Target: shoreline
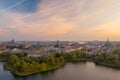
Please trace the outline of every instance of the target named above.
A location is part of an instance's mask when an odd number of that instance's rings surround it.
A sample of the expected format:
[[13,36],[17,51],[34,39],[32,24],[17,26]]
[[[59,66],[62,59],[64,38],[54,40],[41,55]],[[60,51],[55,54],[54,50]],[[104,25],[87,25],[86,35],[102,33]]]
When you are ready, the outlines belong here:
[[4,68],[12,73],[17,76],[24,77],[25,77],[36,74],[50,71],[56,70],[60,68],[66,64],[66,63],[71,62],[81,62],[92,61],[92,62],[96,64],[94,65],[99,65],[112,68],[116,69],[120,69],[120,66],[116,65],[109,64],[105,63],[96,62],[92,60],[88,59],[68,59],[70,60],[66,60],[59,65],[44,71],[37,71],[29,73],[21,73],[15,72],[11,69],[9,67],[5,67],[4,65]]
[[12,73],[17,76],[24,77],[25,77],[36,74],[44,72],[52,71],[60,68],[66,64],[68,62],[82,62],[91,61],[87,59],[74,59],[72,60],[67,60],[63,62],[59,65],[57,66],[44,71],[37,71],[25,74],[26,73],[20,73],[13,71],[14,70],[10,68],[3,65],[4,68]]
[[116,65],[104,63],[97,62],[93,62],[97,65],[99,65],[107,67],[116,69],[120,69],[120,65]]
[[4,68],[12,73],[16,76],[25,77],[36,74],[46,72],[55,70],[62,67],[62,65],[63,67],[65,63],[64,62],[62,63],[58,66],[54,67],[44,71],[37,71],[29,73],[25,74],[27,73],[19,73],[12,70],[11,68],[7,67],[6,67],[3,65]]

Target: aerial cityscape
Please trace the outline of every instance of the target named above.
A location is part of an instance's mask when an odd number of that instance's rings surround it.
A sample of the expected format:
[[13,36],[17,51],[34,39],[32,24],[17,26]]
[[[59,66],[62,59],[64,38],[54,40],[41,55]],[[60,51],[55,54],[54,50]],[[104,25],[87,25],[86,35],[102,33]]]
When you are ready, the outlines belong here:
[[0,0],[0,80],[120,80],[120,22],[120,0]]
[[106,39],[106,41],[58,41],[60,40],[54,41],[15,41],[14,38],[12,40],[3,42],[0,43],[0,53],[8,52],[17,53],[15,54],[20,53],[27,53],[28,55],[29,56],[40,57],[44,56],[48,54],[57,53],[67,53],[77,51],[82,52],[89,55],[101,54],[102,53],[112,54],[113,52],[114,51],[118,49],[120,49],[120,42],[114,41],[109,41],[109,38]]

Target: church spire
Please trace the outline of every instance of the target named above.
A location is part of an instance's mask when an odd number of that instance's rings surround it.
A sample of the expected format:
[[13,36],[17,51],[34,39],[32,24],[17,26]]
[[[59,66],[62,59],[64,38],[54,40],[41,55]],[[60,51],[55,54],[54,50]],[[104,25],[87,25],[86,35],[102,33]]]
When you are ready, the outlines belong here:
[[14,43],[14,39],[13,37],[11,42]]
[[109,38],[107,38],[107,46],[109,43]]

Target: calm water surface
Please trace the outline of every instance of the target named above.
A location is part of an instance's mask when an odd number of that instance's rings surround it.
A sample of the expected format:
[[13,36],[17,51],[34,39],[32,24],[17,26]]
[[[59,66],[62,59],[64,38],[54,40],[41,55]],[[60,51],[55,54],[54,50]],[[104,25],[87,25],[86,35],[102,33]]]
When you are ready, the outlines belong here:
[[63,67],[57,70],[48,72],[46,73],[38,74],[26,77],[19,77],[15,76],[8,71],[6,71],[3,69],[3,65],[1,61],[0,63],[0,80],[120,80],[120,70],[118,70],[114,69],[101,66],[98,66],[91,62],[81,63],[68,63]]

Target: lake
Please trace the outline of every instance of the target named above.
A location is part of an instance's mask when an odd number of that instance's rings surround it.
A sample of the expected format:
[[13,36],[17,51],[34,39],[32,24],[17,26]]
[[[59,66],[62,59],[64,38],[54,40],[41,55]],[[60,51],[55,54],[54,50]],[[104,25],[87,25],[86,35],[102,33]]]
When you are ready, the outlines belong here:
[[11,73],[10,72],[3,69],[3,64],[4,63],[0,62],[0,80],[120,80],[120,70],[110,68],[102,66],[95,65],[93,62],[77,63],[66,63],[62,68],[52,71],[44,73],[41,73],[33,75],[26,77],[21,77],[15,76]]

